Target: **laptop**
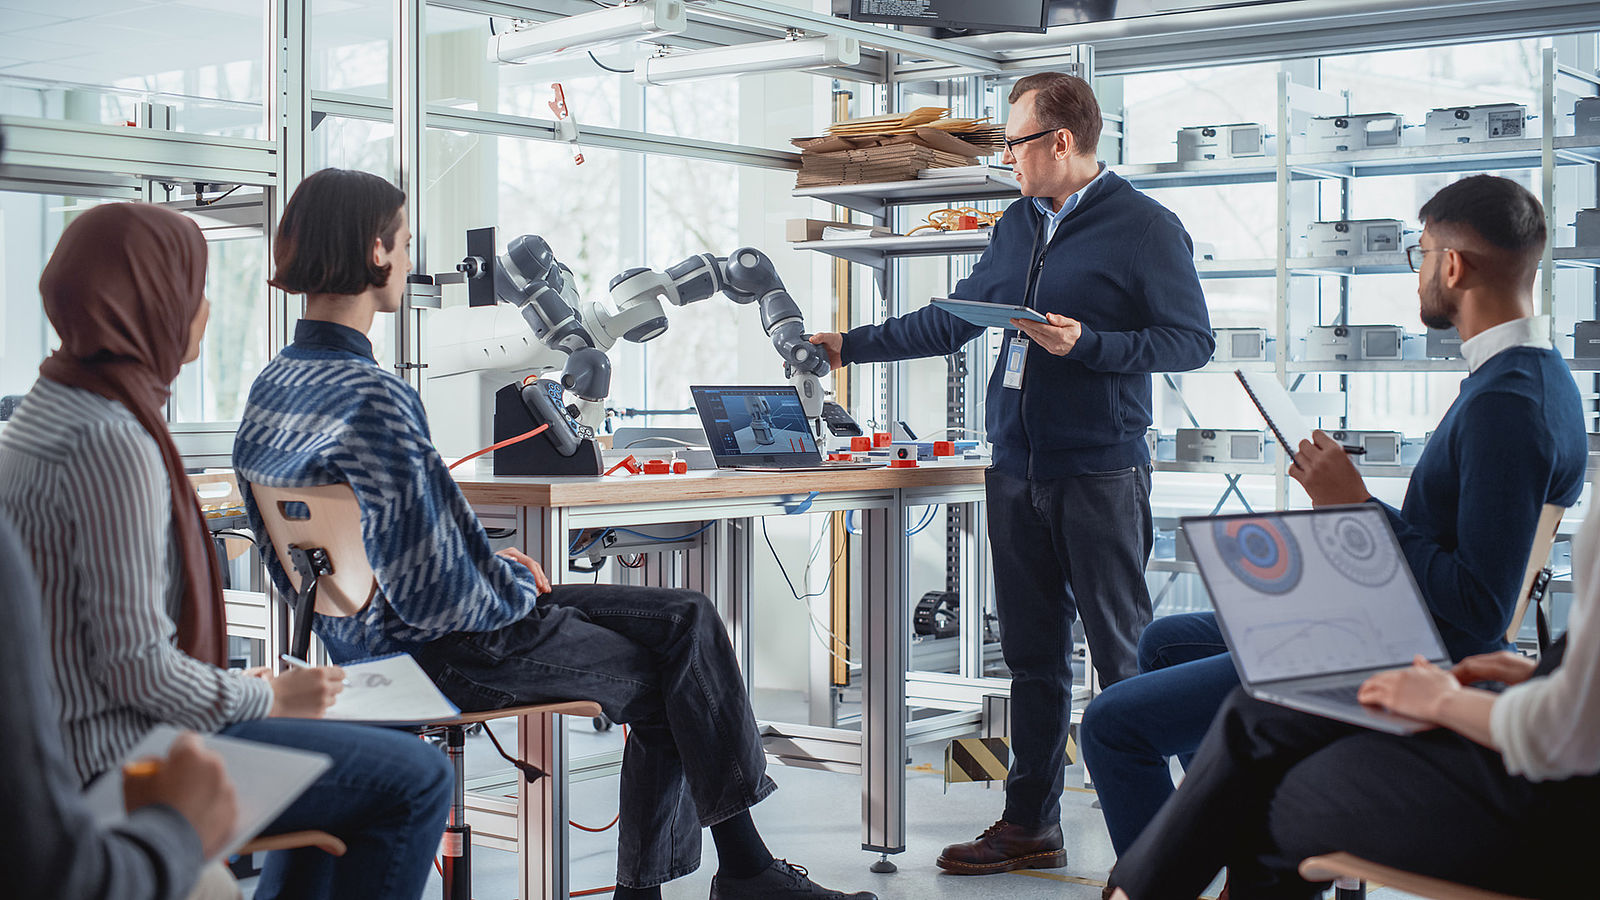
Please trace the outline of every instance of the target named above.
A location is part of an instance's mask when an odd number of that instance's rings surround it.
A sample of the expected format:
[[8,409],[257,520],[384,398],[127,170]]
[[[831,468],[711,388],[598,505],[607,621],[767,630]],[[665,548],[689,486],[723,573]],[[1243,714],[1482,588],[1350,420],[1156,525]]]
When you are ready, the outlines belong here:
[[832,471],[883,467],[883,463],[831,462],[823,461],[797,390],[791,385],[777,386],[690,386],[692,397],[718,468],[772,471]]
[[1419,654],[1445,669],[1452,665],[1431,615],[1383,511],[1373,504],[1270,513],[1182,518],[1182,528],[1211,600],[1244,688],[1252,697],[1385,732],[1408,735],[1434,726],[1360,704],[1355,691],[1372,673],[1409,666]]

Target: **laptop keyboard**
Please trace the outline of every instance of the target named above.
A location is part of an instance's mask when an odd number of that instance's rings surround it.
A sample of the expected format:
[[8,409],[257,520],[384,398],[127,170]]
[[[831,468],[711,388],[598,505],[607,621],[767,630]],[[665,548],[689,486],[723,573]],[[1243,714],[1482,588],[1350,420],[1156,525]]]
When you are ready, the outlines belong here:
[[1357,697],[1360,684],[1348,684],[1319,689],[1306,689],[1299,692],[1304,696],[1308,696],[1340,702],[1359,703]]

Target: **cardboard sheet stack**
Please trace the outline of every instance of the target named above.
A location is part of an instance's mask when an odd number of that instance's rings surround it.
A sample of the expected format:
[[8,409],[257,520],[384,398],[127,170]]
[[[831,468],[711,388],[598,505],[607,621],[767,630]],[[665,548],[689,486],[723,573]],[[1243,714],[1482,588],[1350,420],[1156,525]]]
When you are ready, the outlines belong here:
[[792,143],[801,150],[801,165],[796,188],[912,180],[924,169],[974,166],[979,158],[997,152],[1003,144],[1003,126],[989,124],[987,119],[949,118],[949,110],[929,106],[908,113],[852,119],[832,125],[825,136],[793,139]]

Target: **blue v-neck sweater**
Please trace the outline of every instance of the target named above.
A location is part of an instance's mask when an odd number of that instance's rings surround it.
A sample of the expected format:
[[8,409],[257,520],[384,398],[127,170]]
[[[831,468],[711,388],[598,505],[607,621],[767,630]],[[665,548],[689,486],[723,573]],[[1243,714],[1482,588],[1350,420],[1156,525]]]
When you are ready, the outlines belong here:
[[[1021,477],[1049,479],[1149,464],[1144,432],[1152,423],[1152,373],[1184,371],[1204,365],[1214,348],[1207,310],[1192,256],[1192,241],[1175,215],[1107,170],[1046,240],[1043,217],[1032,198],[1023,198],[1006,209],[982,258],[950,294],[957,298],[1024,305],[1079,320],[1083,335],[1064,357],[1029,344],[1021,390],[1003,387],[1005,352],[991,375],[987,393],[987,430],[995,467]],[[930,306],[879,324],[858,327],[845,334],[841,357],[846,364],[951,354],[985,330]]]
[[1580,497],[1587,460],[1587,443],[1579,394],[1567,365],[1554,350],[1517,346],[1493,355],[1461,382],[1459,393],[1434,432],[1411,476],[1401,509],[1384,506],[1452,659],[1503,649],[1543,503],[1569,507]]

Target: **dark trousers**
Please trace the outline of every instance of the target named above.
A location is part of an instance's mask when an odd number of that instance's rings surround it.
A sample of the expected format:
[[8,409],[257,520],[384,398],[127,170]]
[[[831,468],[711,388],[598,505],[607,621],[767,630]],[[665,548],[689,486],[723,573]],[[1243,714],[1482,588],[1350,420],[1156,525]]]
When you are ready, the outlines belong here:
[[1225,704],[1202,743],[1182,785],[1130,849],[1119,858],[1110,880],[1135,900],[1196,897],[1223,865],[1228,867],[1231,896],[1238,899],[1319,897],[1322,886],[1301,881],[1294,871],[1304,857],[1343,850],[1382,864],[1518,895],[1551,898],[1595,896],[1588,858],[1600,841],[1594,810],[1600,801],[1600,776],[1536,783],[1507,774],[1499,754],[1443,728],[1411,736],[1388,735],[1254,700],[1237,689]]
[[1144,576],[1152,545],[1149,469],[1129,468],[1049,480],[1025,480],[991,469],[986,476],[986,505],[1003,654],[1012,675],[1011,698],[1012,767],[1007,782],[1006,821],[1030,828],[1059,821],[1071,700],[1072,623],[1081,616],[1094,665],[1103,684],[1112,684],[1137,673],[1136,647],[1140,633],[1152,619],[1152,606]]
[[665,588],[601,585],[564,585],[542,598],[533,615],[496,632],[462,633],[433,642],[414,654],[449,699],[467,711],[576,699],[597,701],[610,719],[630,726],[622,766],[619,807],[618,882],[628,887],[648,887],[691,873],[701,861],[700,829],[736,816],[777,788],[765,772],[765,759],[734,651],[714,607],[701,593]]

